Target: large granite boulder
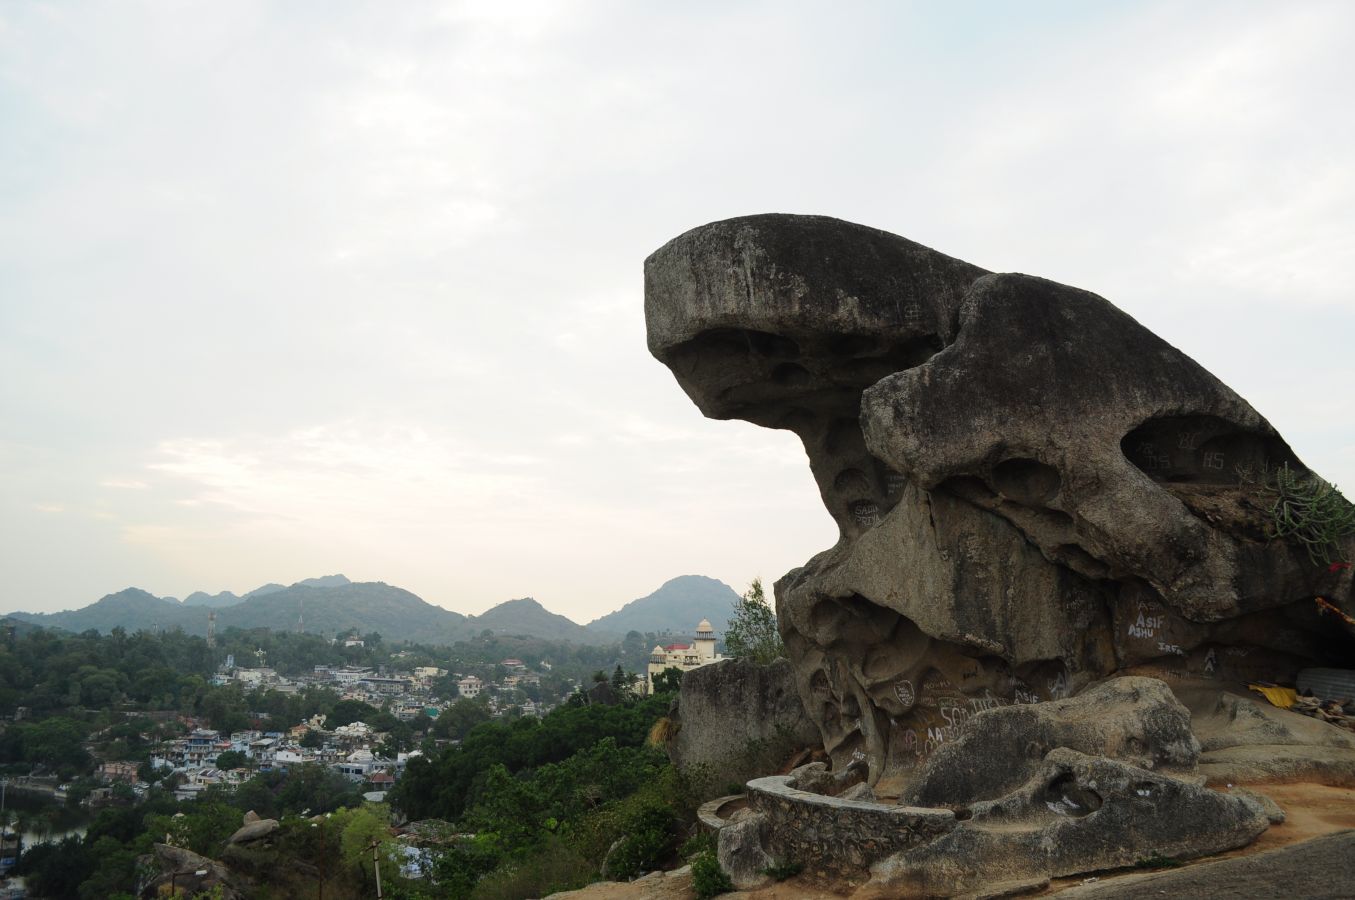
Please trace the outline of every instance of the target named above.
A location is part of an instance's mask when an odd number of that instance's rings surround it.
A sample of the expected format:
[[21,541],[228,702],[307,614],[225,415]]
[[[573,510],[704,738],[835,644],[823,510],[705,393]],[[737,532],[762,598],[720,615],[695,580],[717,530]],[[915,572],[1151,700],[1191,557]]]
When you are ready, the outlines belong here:
[[[962,733],[964,722],[985,709],[1062,698],[1105,676],[1129,673],[1179,678],[1286,680],[1305,665],[1335,663],[1351,646],[1350,628],[1314,609],[1315,595],[1351,609],[1352,571],[1316,565],[1302,547],[1267,535],[1267,474],[1283,464],[1303,476],[1309,473],[1270,424],[1228,387],[1100,296],[1023,274],[994,274],[886,232],[823,217],[766,215],[712,223],[675,238],[645,261],[645,299],[649,346],[705,415],[791,430],[801,438],[825,506],[839,526],[839,541],[776,583],[777,610],[800,696],[836,766],[864,757],[874,784],[886,775],[904,778]],[[1349,540],[1336,555],[1355,557]]]
[[965,894],[995,883],[1030,884],[1087,871],[1120,868],[1151,859],[1184,859],[1213,854],[1246,845],[1270,825],[1264,805],[1251,797],[1219,793],[1201,785],[1101,757],[1088,756],[1068,749],[1050,750],[1038,772],[1025,784],[1004,798],[973,804],[969,818],[933,841],[889,858],[873,866],[870,896],[907,897],[944,897]]
[[997,708],[980,712],[973,717],[957,740],[941,747],[921,769],[906,798],[909,804],[920,806],[960,806],[1000,797],[1027,781],[1044,764],[1048,751],[1061,747],[1094,756],[1105,756],[1147,769],[1191,774],[1196,766],[1201,746],[1192,732],[1190,714],[1163,682],[1150,678],[1127,676],[1098,684],[1069,699]]
[[254,886],[249,880],[233,872],[220,862],[185,849],[166,844],[155,843],[151,854],[138,858],[138,875],[137,896],[148,900],[169,895],[172,890],[175,896],[206,896],[215,892],[223,900],[241,900],[250,895]]
[[738,784],[773,771],[799,749],[819,746],[819,731],[802,706],[789,660],[779,659],[766,666],[742,659],[729,659],[691,670],[683,675],[676,711],[677,730],[668,747],[669,757],[678,768],[689,773],[718,779],[718,788],[733,783]]

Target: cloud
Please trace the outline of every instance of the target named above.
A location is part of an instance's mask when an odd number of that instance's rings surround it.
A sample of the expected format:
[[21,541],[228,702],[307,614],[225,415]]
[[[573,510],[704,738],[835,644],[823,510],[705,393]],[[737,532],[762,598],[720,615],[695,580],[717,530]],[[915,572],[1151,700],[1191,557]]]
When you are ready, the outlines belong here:
[[[1055,4],[1034,9],[863,4],[850,14],[759,1],[725,6],[465,2],[385,6],[11,4],[0,7],[0,358],[8,534],[55,535],[49,502],[114,518],[58,539],[70,558],[96,560],[86,580],[136,581],[176,595],[211,585],[240,589],[337,570],[391,581],[456,606],[532,593],[563,608],[604,612],[679,572],[705,572],[737,584],[792,568],[836,538],[795,438],[742,423],[705,421],[645,348],[641,267],[645,255],[687,228],[725,216],[771,211],[828,213],[893,231],[990,268],[1033,272],[1100,292],[1204,363],[1270,415],[1302,456],[1340,483],[1355,483],[1347,339],[1355,329],[1347,288],[1355,244],[1355,120],[1345,112],[1355,63],[1341,41],[1355,25],[1348,3]],[[10,565],[18,588],[66,606],[90,599],[53,584],[54,558],[29,552]]]
[[452,436],[412,425],[377,425],[351,422],[321,424],[273,436],[213,439],[178,438],[162,442],[149,469],[173,476],[189,486],[194,501],[258,519],[308,523],[319,528],[367,528],[371,517],[417,519],[421,515],[446,515],[521,501],[535,484],[532,474],[519,471],[539,463],[539,459],[523,454],[490,456],[469,448]]

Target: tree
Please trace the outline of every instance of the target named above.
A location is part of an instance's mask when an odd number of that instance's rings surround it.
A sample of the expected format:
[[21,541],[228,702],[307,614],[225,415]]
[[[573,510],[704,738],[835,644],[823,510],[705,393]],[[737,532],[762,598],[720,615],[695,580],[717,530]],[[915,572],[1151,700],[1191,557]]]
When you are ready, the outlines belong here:
[[683,673],[681,669],[674,667],[667,667],[662,672],[655,675],[653,679],[655,694],[679,691]]
[[86,730],[76,721],[61,717],[53,717],[31,726],[23,727],[20,732],[25,761],[36,766],[40,764],[59,769],[66,778],[78,770],[87,769],[91,760],[83,745]]
[[780,657],[786,656],[785,649],[778,630],[776,616],[765,598],[760,578],[754,578],[747,592],[733,604],[733,612],[725,633],[725,647],[731,656],[748,659],[759,664],[768,664]]
[[220,753],[216,760],[216,768],[224,770],[239,768],[244,767],[248,761],[245,752],[234,750],[230,750]]
[[399,846],[390,836],[390,818],[388,806],[372,804],[339,815],[337,824],[342,828],[340,842],[343,863],[365,880],[371,873],[371,847],[375,844],[388,880],[395,876],[403,859]]
[[433,734],[440,739],[461,740],[477,725],[490,720],[491,716],[486,704],[463,698],[454,703],[439,714],[432,727]]
[[331,731],[339,727],[358,721],[370,724],[379,712],[375,707],[361,701],[353,700],[342,700],[335,704],[325,721],[325,729]]

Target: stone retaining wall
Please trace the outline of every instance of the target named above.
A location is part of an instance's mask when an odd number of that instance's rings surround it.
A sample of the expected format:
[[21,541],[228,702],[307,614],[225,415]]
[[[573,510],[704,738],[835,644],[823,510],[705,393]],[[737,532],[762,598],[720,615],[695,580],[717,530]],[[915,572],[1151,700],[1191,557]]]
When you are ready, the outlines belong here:
[[918,808],[842,799],[790,788],[788,776],[768,776],[748,782],[750,806],[769,820],[767,853],[780,863],[800,863],[808,871],[839,875],[860,875],[874,862],[901,850],[927,843],[954,828],[957,822],[951,810]]

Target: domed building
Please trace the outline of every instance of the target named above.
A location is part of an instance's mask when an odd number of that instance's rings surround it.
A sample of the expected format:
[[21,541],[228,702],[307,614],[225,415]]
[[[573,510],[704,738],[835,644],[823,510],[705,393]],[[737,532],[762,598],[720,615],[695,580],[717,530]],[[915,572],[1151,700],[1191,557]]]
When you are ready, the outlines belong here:
[[693,644],[676,643],[667,645],[657,645],[653,648],[647,668],[645,687],[645,693],[653,693],[655,676],[670,668],[675,668],[685,672],[726,658],[716,652],[716,638],[711,623],[706,618],[698,624]]

